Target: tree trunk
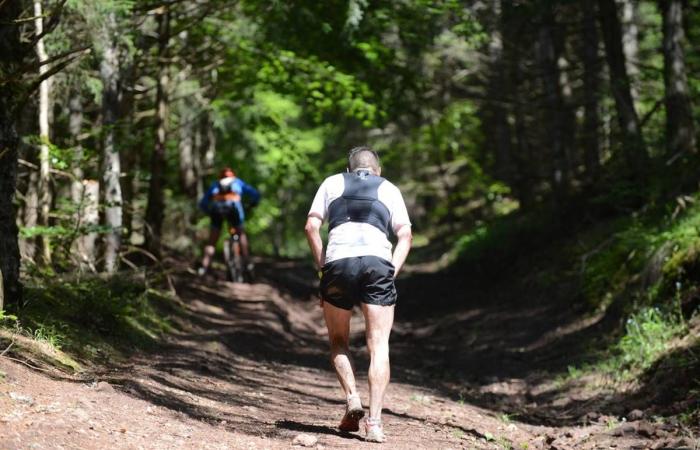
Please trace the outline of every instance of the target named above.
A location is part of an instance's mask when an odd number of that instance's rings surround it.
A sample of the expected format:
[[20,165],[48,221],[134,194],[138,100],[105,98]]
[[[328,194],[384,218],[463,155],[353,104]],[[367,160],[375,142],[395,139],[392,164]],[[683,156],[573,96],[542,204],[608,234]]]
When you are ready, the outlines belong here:
[[214,173],[214,169],[216,150],[216,135],[213,126],[213,122],[209,116],[205,115],[202,120],[201,124],[202,128],[202,148],[201,155],[203,156],[201,165],[200,178],[200,184],[203,194],[209,187],[210,179]]
[[82,100],[79,92],[77,92],[69,99],[69,131],[71,136],[70,143],[73,151],[71,172],[73,176],[71,184],[71,198],[74,204],[79,204],[83,196],[83,179],[84,175],[82,167],[83,149],[79,139],[80,134],[82,130],[83,118],[83,111]]
[[599,14],[610,78],[610,84],[615,104],[622,141],[624,155],[628,165],[632,169],[632,176],[643,176],[646,170],[648,158],[639,120],[634,104],[631,92],[631,86],[626,67],[626,60],[623,48],[621,27],[616,5],[614,0],[598,0]]
[[568,188],[570,175],[568,171],[569,147],[565,134],[567,126],[565,122],[566,112],[562,96],[562,89],[560,84],[561,76],[558,63],[559,57],[555,43],[555,25],[553,11],[547,10],[539,33],[538,50],[538,57],[542,72],[542,87],[545,97],[545,108],[548,125],[546,128],[549,134],[550,158],[551,163],[550,174],[550,180],[555,198],[560,198],[565,195]]
[[2,270],[0,270],[0,311],[4,311],[4,302],[5,304],[4,297],[4,287],[2,274]]
[[513,179],[514,193],[518,200],[522,209],[527,210],[535,203],[533,172],[532,167],[534,163],[531,153],[531,148],[526,131],[525,106],[527,102],[526,94],[528,90],[524,83],[523,64],[523,48],[517,34],[522,19],[519,15],[514,4],[513,0],[502,0],[501,24],[500,25],[504,43],[504,57],[506,78],[505,83],[508,88],[507,100],[511,106],[508,123],[512,123],[513,137],[512,141]]
[[600,79],[601,68],[599,54],[599,39],[595,16],[596,12],[595,3],[587,1],[583,3],[584,10],[583,12],[581,58],[583,62],[583,66],[584,128],[583,134],[585,178],[590,183],[596,181],[600,172],[599,101]]
[[[80,207],[79,217],[75,218],[82,227],[92,227],[99,224],[99,206],[100,188],[98,180],[82,180],[82,196],[79,203]],[[75,248],[81,268],[96,271],[95,244],[97,237],[96,232],[89,232],[80,234],[75,243]]]
[[197,199],[197,183],[198,175],[196,172],[196,163],[195,133],[196,125],[196,113],[193,103],[184,98],[180,103],[180,118],[179,133],[180,137],[179,146],[179,157],[180,179],[182,190],[190,199]]
[[0,271],[3,281],[3,305],[17,304],[21,301],[22,287],[19,279],[20,259],[15,205],[13,201],[15,194],[19,137],[16,132],[15,123],[17,111],[17,96],[21,90],[17,80],[24,55],[19,30],[14,21],[18,19],[22,11],[20,2],[11,1],[4,3],[0,9],[0,74],[9,78],[0,89]]
[[151,160],[151,175],[145,221],[145,248],[156,257],[160,257],[161,249],[162,227],[164,216],[164,194],[163,190],[166,161],[166,148],[168,113],[168,96],[169,82],[167,58],[169,37],[169,13],[166,8],[158,17],[158,34],[159,38],[158,57],[158,78],[156,96],[156,141]]
[[117,29],[116,16],[114,12],[110,12],[106,20],[104,47],[100,69],[100,73],[103,86],[102,107],[103,134],[102,166],[103,176],[102,181],[103,199],[105,205],[104,224],[111,229],[105,236],[105,270],[109,273],[115,272],[118,268],[118,256],[121,244],[122,224],[122,195],[120,181],[121,168],[119,151],[115,143],[115,128],[119,112],[119,59],[117,43]]
[[508,111],[507,106],[512,93],[509,88],[507,76],[507,61],[504,60],[503,37],[502,26],[503,28],[501,1],[495,0],[492,4],[492,11],[497,23],[492,31],[488,54],[489,62],[489,81],[488,88],[489,92],[485,124],[488,128],[485,135],[493,134],[495,142],[495,172],[497,177],[509,184],[513,183],[514,179],[513,172],[511,140],[512,138],[510,126],[508,122]]
[[663,41],[666,120],[667,156],[673,161],[683,154],[691,154],[696,152],[696,140],[691,101],[690,99],[683,46],[685,40],[683,24],[683,0],[660,0],[660,6],[663,17]]
[[[39,203],[38,224],[43,227],[49,227],[49,217],[51,205],[50,166],[49,143],[50,77],[40,82],[39,91],[39,134],[40,142],[39,165],[38,196]],[[51,250],[49,236],[43,233],[39,238],[40,260],[42,264],[51,264]],[[39,36],[43,31],[43,21],[41,0],[34,0],[35,32]],[[44,39],[40,38],[36,44],[36,52],[40,63],[48,59],[44,44]],[[40,65],[38,74],[43,75],[48,69],[49,65]]]
[[618,0],[621,16],[623,50],[625,55],[626,67],[630,80],[630,89],[633,101],[636,103],[639,99],[637,84],[639,76],[639,11],[638,0]]
[[193,139],[193,159],[195,179],[195,199],[200,199],[204,194],[203,184],[200,180],[202,179],[202,159],[203,141],[202,128],[200,125],[200,120],[197,120],[193,125],[194,138]]
[[[33,168],[29,170],[26,193],[24,195],[24,204],[22,220],[24,227],[30,229],[37,226],[38,218],[38,212],[39,206],[38,193],[39,173]],[[21,238],[21,254],[22,258],[33,261],[35,260],[37,246],[36,245],[37,239],[33,237]]]

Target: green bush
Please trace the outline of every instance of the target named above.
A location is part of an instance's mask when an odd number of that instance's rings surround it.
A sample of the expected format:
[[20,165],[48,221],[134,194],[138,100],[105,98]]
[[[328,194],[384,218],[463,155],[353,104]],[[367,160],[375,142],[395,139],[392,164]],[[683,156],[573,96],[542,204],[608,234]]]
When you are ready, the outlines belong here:
[[49,278],[36,275],[26,281],[25,303],[15,312],[19,328],[36,339],[76,356],[91,359],[100,354],[104,356],[121,352],[136,347],[147,347],[156,343],[162,334],[173,328],[168,315],[179,310],[176,299],[168,294],[150,287],[148,279],[132,275],[120,275],[108,278],[96,276],[84,276],[72,279],[56,277]]

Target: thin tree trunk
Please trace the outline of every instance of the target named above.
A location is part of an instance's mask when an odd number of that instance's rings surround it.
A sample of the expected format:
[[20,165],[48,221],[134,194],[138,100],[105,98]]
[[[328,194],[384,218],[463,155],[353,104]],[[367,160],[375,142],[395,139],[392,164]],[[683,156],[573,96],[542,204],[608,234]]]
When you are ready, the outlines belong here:
[[210,115],[205,115],[202,120],[202,128],[203,142],[201,155],[203,156],[201,165],[202,169],[200,173],[200,183],[203,193],[209,188],[210,177],[214,174],[214,167],[216,152],[216,135],[213,126],[213,122],[209,116]]
[[696,146],[695,126],[693,120],[692,107],[687,80],[685,58],[683,47],[685,40],[683,24],[683,0],[660,0],[659,4],[663,17],[663,40],[666,117],[667,153],[670,162],[677,159],[678,155],[696,153]]
[[627,72],[630,79],[630,89],[632,97],[635,103],[639,100],[639,95],[637,87],[637,83],[639,76],[639,11],[638,0],[618,0],[619,6],[621,10],[622,40]]
[[[83,148],[80,142],[80,136],[83,124],[83,110],[82,99],[78,89],[69,100],[69,130],[71,137],[70,143],[73,151],[71,172],[73,176],[71,184],[71,198],[77,209],[74,218],[76,226],[83,227],[95,226],[99,224],[99,180],[84,180],[84,172],[82,168],[83,161]],[[78,262],[81,268],[95,271],[96,256],[95,247],[97,236],[95,232],[87,233],[80,230],[74,244],[73,249],[78,258]]]
[[102,157],[102,169],[103,173],[102,184],[103,197],[105,206],[104,223],[111,230],[106,234],[104,255],[105,263],[105,270],[109,273],[115,272],[118,268],[118,256],[121,244],[122,226],[122,194],[120,182],[121,164],[119,151],[115,143],[115,128],[118,116],[119,106],[119,58],[116,40],[117,29],[116,16],[114,12],[109,12],[105,29],[104,47],[100,69],[103,86],[102,109],[103,131],[104,135]]
[[[15,125],[17,110],[17,97],[20,87],[16,81],[7,81],[0,90],[0,271],[3,281],[2,297],[4,306],[20,303],[22,295],[22,285],[19,278],[20,266],[20,258],[14,198],[16,185],[18,150],[19,139]],[[20,2],[10,2],[4,3],[0,9],[0,67],[0,73],[7,75],[17,75],[24,56],[19,30],[14,21],[20,17],[22,10]]]
[[513,123],[512,128],[513,133],[512,148],[514,190],[521,207],[525,210],[531,207],[535,202],[533,175],[531,148],[526,131],[525,106],[527,102],[526,95],[528,91],[524,82],[522,49],[521,42],[516,34],[521,19],[517,13],[513,0],[502,0],[501,23],[500,25],[504,43],[504,57],[506,78],[505,82],[508,89],[508,102],[512,105],[508,121]]
[[[86,227],[91,227],[99,224],[99,204],[100,190],[99,181],[95,180],[82,180],[82,196],[80,200],[80,215],[76,219],[79,226]],[[96,252],[95,244],[97,237],[95,231],[81,234],[76,241],[76,249],[80,265],[83,269],[87,268],[96,272]]]
[[3,281],[2,270],[0,270],[0,311],[4,311],[4,302],[5,304],[4,297],[4,285]]
[[595,3],[586,1],[584,5],[582,28],[583,32],[581,50],[581,57],[584,65],[583,82],[584,112],[584,137],[583,135],[585,178],[589,183],[594,182],[598,177],[600,172],[599,99],[601,68],[599,54],[599,39],[595,16],[596,12]]
[[540,30],[538,45],[538,55],[542,71],[542,86],[545,96],[545,105],[547,121],[550,125],[546,127],[549,135],[550,157],[551,164],[550,175],[550,180],[555,198],[561,198],[568,189],[570,175],[568,171],[568,143],[564,136],[566,128],[565,117],[566,113],[562,97],[562,89],[560,85],[560,72],[558,62],[559,56],[557,52],[554,40],[555,26],[554,17],[551,10],[545,13],[544,21]]
[[167,56],[169,39],[169,13],[167,9],[158,16],[158,34],[159,38],[158,57],[158,78],[156,96],[156,141],[151,161],[151,173],[145,222],[145,248],[159,258],[161,251],[162,225],[164,217],[164,175],[166,163],[166,146],[168,118],[168,96],[169,82]]
[[513,173],[511,139],[511,131],[507,115],[507,105],[511,95],[506,72],[507,63],[504,59],[502,24],[502,6],[500,0],[495,0],[492,4],[492,11],[497,23],[492,31],[488,54],[489,62],[489,96],[490,101],[486,106],[486,119],[484,125],[488,126],[487,135],[493,133],[495,141],[495,172],[498,177],[509,184],[513,182]]
[[83,118],[83,107],[80,93],[76,91],[69,101],[69,130],[71,137],[70,143],[72,147],[72,165],[71,170],[73,177],[71,185],[71,198],[74,204],[78,204],[83,196],[83,185],[82,183],[84,175],[82,167],[83,149],[79,139],[80,134],[82,130]]
[[200,122],[198,119],[193,125],[194,138],[193,139],[193,160],[195,179],[195,198],[199,199],[203,196],[204,190],[201,182],[202,174],[202,159],[203,139],[201,126],[199,126]]
[[642,176],[646,171],[648,156],[641,130],[639,118],[635,108],[631,92],[631,86],[626,67],[626,60],[623,48],[621,27],[616,5],[614,0],[598,0],[599,14],[610,78],[610,83],[616,108],[617,116],[622,137],[622,145],[625,158],[632,171],[633,176]]
[[[27,188],[24,197],[24,204],[22,220],[24,227],[30,229],[37,226],[39,205],[38,194],[39,173],[34,169],[30,169],[28,175]],[[28,260],[34,261],[36,254],[36,245],[37,239],[32,237],[21,239],[21,255]]]
[[[43,227],[48,227],[51,204],[50,167],[49,142],[50,77],[41,82],[39,89],[39,135],[40,141],[38,195],[39,205],[38,224]],[[51,251],[50,240],[46,234],[42,234],[39,239],[40,261],[44,264],[51,264]],[[43,21],[41,0],[34,0],[35,32],[39,36],[43,31]],[[47,60],[48,56],[46,52],[43,37],[36,42],[36,52],[40,62]],[[48,70],[49,66],[45,64],[39,67],[39,72],[41,76]]]
[[192,103],[184,98],[180,103],[180,118],[179,133],[180,137],[179,144],[179,157],[180,179],[182,189],[185,194],[192,199],[196,199],[197,195],[197,174],[195,170],[195,132],[196,112]]

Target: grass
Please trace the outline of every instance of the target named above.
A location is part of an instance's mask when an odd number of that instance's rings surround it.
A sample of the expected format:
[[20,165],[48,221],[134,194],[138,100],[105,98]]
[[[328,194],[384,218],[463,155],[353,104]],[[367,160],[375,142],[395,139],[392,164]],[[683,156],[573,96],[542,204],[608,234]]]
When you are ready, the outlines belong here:
[[687,320],[694,313],[683,299],[692,298],[700,282],[700,194],[664,204],[656,204],[643,209],[598,220],[564,222],[556,219],[548,220],[542,215],[528,217],[516,214],[501,218],[458,239],[455,245],[456,267],[479,278],[504,285],[508,284],[513,291],[546,292],[561,296],[561,301],[585,302],[593,313],[597,310],[613,318],[609,326],[591,342],[590,351],[583,356],[584,363],[571,364],[555,381],[559,388],[566,382],[591,373],[603,374],[606,380],[627,381],[660,370],[656,363],[665,359],[678,340],[689,333]]
[[502,422],[507,425],[511,424],[515,415],[512,414],[502,413],[498,416],[498,419]]
[[[3,340],[14,340],[16,351],[31,351],[27,338],[43,346],[47,351],[68,361],[67,365],[78,371],[80,365],[75,360],[85,363],[112,361],[137,349],[145,349],[153,347],[165,333],[174,329],[170,317],[179,310],[177,300],[168,293],[151,287],[156,280],[133,274],[122,274],[111,277],[103,277],[91,275],[71,278],[48,274],[35,273],[25,281],[25,301],[12,315],[5,312],[0,313],[0,327],[4,329]],[[24,338],[15,339],[12,335]]]

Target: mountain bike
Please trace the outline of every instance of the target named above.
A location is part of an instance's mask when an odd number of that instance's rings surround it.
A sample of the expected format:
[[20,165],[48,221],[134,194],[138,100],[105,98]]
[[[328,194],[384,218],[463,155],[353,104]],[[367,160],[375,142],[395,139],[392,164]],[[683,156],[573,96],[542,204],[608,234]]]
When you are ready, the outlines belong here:
[[227,280],[229,281],[241,283],[245,282],[249,283],[253,281],[253,274],[251,269],[247,265],[248,263],[242,255],[240,239],[240,230],[235,227],[229,228],[229,237],[226,242],[223,249]]

